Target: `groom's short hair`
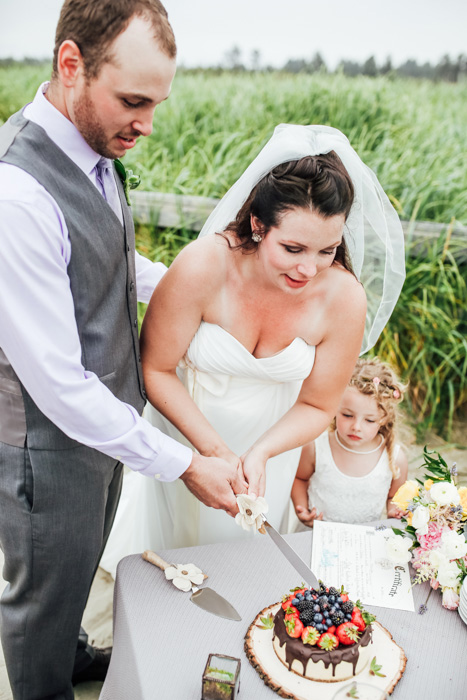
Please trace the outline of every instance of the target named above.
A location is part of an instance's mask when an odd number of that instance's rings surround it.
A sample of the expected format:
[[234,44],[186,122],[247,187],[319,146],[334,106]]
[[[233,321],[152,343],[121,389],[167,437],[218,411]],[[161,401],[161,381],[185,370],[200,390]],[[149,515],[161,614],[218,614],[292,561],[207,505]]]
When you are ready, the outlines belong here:
[[59,48],[64,41],[71,40],[76,43],[83,57],[86,78],[91,79],[97,77],[103,64],[111,60],[110,48],[113,42],[127,27],[133,17],[138,16],[150,22],[160,49],[170,58],[175,58],[176,54],[175,38],[165,9],[160,0],[64,0],[56,31],[53,61],[53,79],[58,75],[57,64]]

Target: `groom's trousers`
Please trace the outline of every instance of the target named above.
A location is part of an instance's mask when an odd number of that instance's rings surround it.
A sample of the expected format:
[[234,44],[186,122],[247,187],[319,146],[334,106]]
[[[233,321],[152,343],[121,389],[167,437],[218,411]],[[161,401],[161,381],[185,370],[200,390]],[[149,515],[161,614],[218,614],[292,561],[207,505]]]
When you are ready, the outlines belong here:
[[93,578],[114,518],[122,484],[122,464],[86,446],[60,450],[34,450],[10,446],[0,442],[0,543],[5,559],[3,577],[8,583],[1,599],[1,640],[14,700],[72,700],[74,696],[71,681],[73,671],[85,667],[92,659],[92,651],[82,639],[78,642],[81,621]]

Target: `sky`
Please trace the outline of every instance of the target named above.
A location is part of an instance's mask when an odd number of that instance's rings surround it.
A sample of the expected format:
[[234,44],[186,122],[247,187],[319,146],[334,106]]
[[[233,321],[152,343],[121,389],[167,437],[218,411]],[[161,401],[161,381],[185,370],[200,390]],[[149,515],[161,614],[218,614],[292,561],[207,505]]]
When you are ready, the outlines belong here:
[[[253,50],[260,51],[260,65],[283,66],[288,59],[310,59],[319,51],[327,64],[333,70],[341,59],[362,62],[372,55],[380,65],[390,56],[395,67],[411,57],[419,63],[437,63],[445,53],[453,58],[467,53],[467,0],[164,0],[177,39],[179,63],[189,67],[225,64],[227,52],[238,45],[244,63],[250,67]],[[0,58],[11,56],[18,59],[25,57],[47,58],[52,56],[55,27],[63,0],[0,0]]]

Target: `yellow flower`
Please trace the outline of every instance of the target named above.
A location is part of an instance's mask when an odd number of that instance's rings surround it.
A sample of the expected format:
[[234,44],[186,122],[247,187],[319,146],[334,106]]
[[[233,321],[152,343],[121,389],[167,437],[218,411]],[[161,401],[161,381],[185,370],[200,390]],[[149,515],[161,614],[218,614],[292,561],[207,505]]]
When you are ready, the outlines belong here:
[[430,490],[434,483],[432,479],[427,479],[424,483],[424,487],[426,491]]
[[398,489],[396,493],[392,498],[392,502],[396,504],[402,511],[406,511],[409,504],[411,500],[419,495],[419,483],[413,480],[408,480]]
[[462,506],[463,510],[463,515],[462,519],[465,520],[467,517],[467,487],[461,487],[457,489],[460,497],[460,505]]

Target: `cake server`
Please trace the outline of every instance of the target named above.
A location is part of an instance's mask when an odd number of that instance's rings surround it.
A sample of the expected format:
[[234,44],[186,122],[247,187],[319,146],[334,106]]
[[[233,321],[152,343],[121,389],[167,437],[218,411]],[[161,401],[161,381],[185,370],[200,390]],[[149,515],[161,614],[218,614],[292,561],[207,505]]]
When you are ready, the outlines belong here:
[[316,576],[295,551],[266,519],[263,514],[263,526],[275,544],[290,563],[298,572],[306,583],[315,589],[319,589],[319,582]]
[[[241,621],[241,617],[235,609],[227,600],[212,589],[208,587],[199,588],[196,586],[192,585],[192,593],[190,600],[196,605],[204,610],[213,614],[230,620]],[[172,565],[165,561],[155,553],[151,551],[145,551],[142,555],[143,559],[163,570]]]

